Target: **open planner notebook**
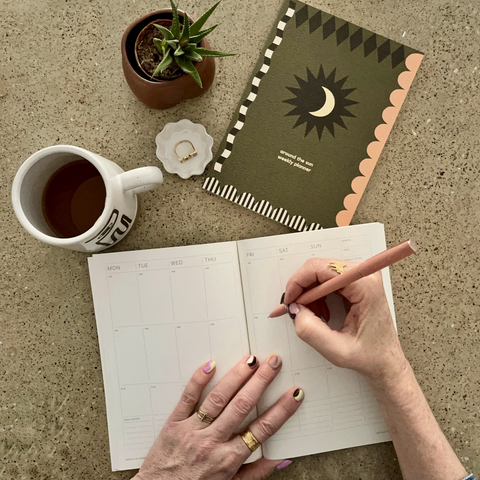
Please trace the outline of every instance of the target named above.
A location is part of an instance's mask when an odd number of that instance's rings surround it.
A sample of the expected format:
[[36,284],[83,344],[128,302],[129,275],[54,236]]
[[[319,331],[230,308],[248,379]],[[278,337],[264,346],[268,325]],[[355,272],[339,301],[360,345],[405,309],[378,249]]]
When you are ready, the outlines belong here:
[[[260,414],[276,401],[283,392],[294,385],[303,388],[306,396],[303,405],[275,436],[252,455],[251,460],[263,456],[274,459],[288,458],[390,440],[382,415],[366,382],[352,371],[335,367],[296,336],[293,324],[288,316],[269,319],[268,314],[278,304],[288,278],[309,258],[316,256],[356,261],[363,261],[386,248],[383,224],[377,223],[290,234],[233,242],[95,255],[89,261],[105,388],[112,470],[139,468],[194,370],[210,359],[217,361],[217,370],[210,389],[244,356],[252,353],[262,360],[272,353],[280,354],[283,361],[282,370],[266,392],[253,415]],[[346,313],[341,298],[335,294],[326,298],[331,314],[330,327],[340,329]],[[393,301],[389,273],[386,268],[382,273],[388,301],[393,315]]]

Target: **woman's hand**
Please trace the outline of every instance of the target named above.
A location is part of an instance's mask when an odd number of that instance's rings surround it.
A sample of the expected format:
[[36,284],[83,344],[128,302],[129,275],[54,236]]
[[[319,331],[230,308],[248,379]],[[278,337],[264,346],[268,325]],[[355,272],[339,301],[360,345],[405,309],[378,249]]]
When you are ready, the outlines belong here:
[[[135,479],[140,480],[258,480],[267,478],[277,467],[286,466],[287,462],[280,460],[272,461],[263,458],[251,464],[242,466],[251,453],[245,442],[236,432],[280,370],[282,360],[276,355],[272,355],[260,365],[255,356],[243,359],[226,375],[220,381],[207,396],[198,409],[214,419],[211,424],[201,420],[197,413],[197,405],[204,389],[214,375],[215,363],[211,361],[197,370],[186,387],[179,402],[167,421],[147,456]],[[249,425],[249,429],[257,440],[262,443],[273,435],[294,414],[301,404],[304,394],[302,390],[294,388],[288,391],[269,409]]]
[[336,366],[350,368],[370,379],[381,380],[385,375],[389,376],[406,369],[408,364],[401,348],[388,305],[383,286],[382,277],[380,272],[358,280],[337,292],[344,297],[347,314],[343,328],[339,331],[334,331],[323,321],[312,312],[314,311],[327,318],[324,301],[318,301],[306,306],[296,304],[295,300],[305,291],[338,275],[329,265],[333,262],[344,264],[346,271],[357,264],[351,262],[328,259],[311,258],[288,281],[283,302],[287,306],[289,315],[293,319],[298,336]]
[[355,370],[365,376],[382,410],[397,453],[404,480],[425,479],[446,480],[464,478],[466,472],[438,425],[414,376],[413,372],[402,351],[389,309],[380,272],[368,276],[356,281],[337,292],[342,295],[348,312],[341,331],[333,330],[313,312],[328,319],[328,310],[323,299],[306,306],[294,302],[303,292],[338,275],[330,266],[331,262],[344,264],[346,270],[356,265],[351,262],[315,258],[309,260],[289,279],[282,302],[287,306],[288,313],[294,322],[297,335],[335,365]]

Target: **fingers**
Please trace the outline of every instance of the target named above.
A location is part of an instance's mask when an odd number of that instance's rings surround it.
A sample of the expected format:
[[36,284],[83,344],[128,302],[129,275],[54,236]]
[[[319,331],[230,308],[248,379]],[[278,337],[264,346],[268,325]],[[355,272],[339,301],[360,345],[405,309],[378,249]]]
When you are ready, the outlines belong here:
[[275,470],[275,469],[279,470],[286,467],[292,463],[290,460],[269,460],[263,457],[256,461],[246,465],[242,466],[237,473],[233,478],[233,480],[263,480],[269,477]]
[[314,257],[306,261],[304,265],[291,276],[286,285],[284,303],[287,304],[292,302],[298,298],[303,292],[303,291],[317,282],[323,283],[339,275],[337,272],[330,267],[330,263],[340,263],[346,266],[346,270],[358,264],[352,262]]
[[307,343],[316,350],[329,361],[338,366],[344,366],[344,362],[348,362],[348,357],[352,350],[352,343],[354,338],[347,333],[333,330],[310,310],[304,306],[291,303],[290,307],[292,311],[295,304],[296,307],[295,312],[294,323],[297,335],[301,339]]
[[212,360],[211,360],[198,368],[188,383],[179,401],[169,418],[169,421],[181,421],[191,416],[197,405],[200,400],[203,390],[205,387],[213,377],[216,363]]
[[260,398],[281,369],[281,358],[276,355],[272,355],[263,362],[253,376],[248,382],[231,401],[215,421],[208,429],[214,430],[214,434],[222,440],[227,441],[257,404]]
[[[308,305],[308,308],[312,310],[317,316],[322,317],[328,322],[330,319],[330,312],[324,297],[315,301]],[[284,315],[288,313],[287,305],[282,304],[274,309],[269,315],[269,318],[275,318]]]
[[327,323],[330,319],[330,312],[328,306],[326,302],[326,297],[317,300],[307,305],[306,306],[318,317],[322,317]]
[[[241,360],[234,368],[230,370],[207,396],[200,407],[201,411],[207,413],[210,417],[215,418],[220,414],[230,401],[235,394],[242,386],[254,373],[258,369],[259,363],[256,357],[252,355]],[[207,423],[198,421],[198,428],[204,428],[208,426]]]
[[[275,434],[298,409],[302,403],[304,398],[304,391],[298,388],[293,388],[286,392],[279,400],[260,416],[250,424],[249,428],[252,433],[259,443],[263,443]],[[246,460],[251,452],[243,440],[239,435],[230,440],[232,444],[241,451],[243,450]]]
[[[268,316],[272,318],[284,315],[286,311],[285,305],[294,302],[304,291],[308,290],[319,283],[323,283],[339,275],[340,274],[329,265],[333,263],[341,264],[347,270],[358,264],[357,263],[332,259],[327,259],[315,257],[306,261],[303,266],[292,275],[287,283],[284,296],[282,297],[284,305],[277,306]],[[353,302],[355,301],[355,294],[359,287],[358,282],[355,282],[340,290],[341,294]],[[328,309],[325,305],[321,307],[324,311],[323,317],[328,321],[329,317]]]

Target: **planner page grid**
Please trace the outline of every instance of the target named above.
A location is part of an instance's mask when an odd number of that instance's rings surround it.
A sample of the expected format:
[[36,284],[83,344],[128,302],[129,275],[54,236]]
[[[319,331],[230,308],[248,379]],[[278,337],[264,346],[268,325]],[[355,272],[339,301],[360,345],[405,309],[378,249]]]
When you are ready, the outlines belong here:
[[249,354],[249,350],[236,243],[228,242],[219,244],[96,255],[89,260],[105,387],[110,444],[113,470],[139,468],[160,430],[179,399],[183,390],[194,371],[204,362],[214,358],[217,363],[217,371],[205,394],[244,356]]

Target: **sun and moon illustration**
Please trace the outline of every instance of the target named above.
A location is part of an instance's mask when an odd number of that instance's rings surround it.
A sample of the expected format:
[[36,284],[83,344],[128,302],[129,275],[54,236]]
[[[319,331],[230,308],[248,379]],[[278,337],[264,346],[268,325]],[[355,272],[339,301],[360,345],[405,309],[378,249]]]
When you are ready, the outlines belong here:
[[342,88],[347,80],[347,76],[335,81],[336,70],[335,68],[327,77],[321,65],[317,77],[307,67],[307,79],[305,80],[296,75],[295,77],[299,87],[285,87],[296,97],[282,101],[295,107],[285,116],[298,116],[294,128],[306,123],[305,138],[315,127],[320,141],[325,128],[329,131],[331,135],[335,138],[335,123],[345,129],[347,128],[342,117],[355,117],[355,115],[346,108],[359,103],[347,98],[356,88],[344,89]]

